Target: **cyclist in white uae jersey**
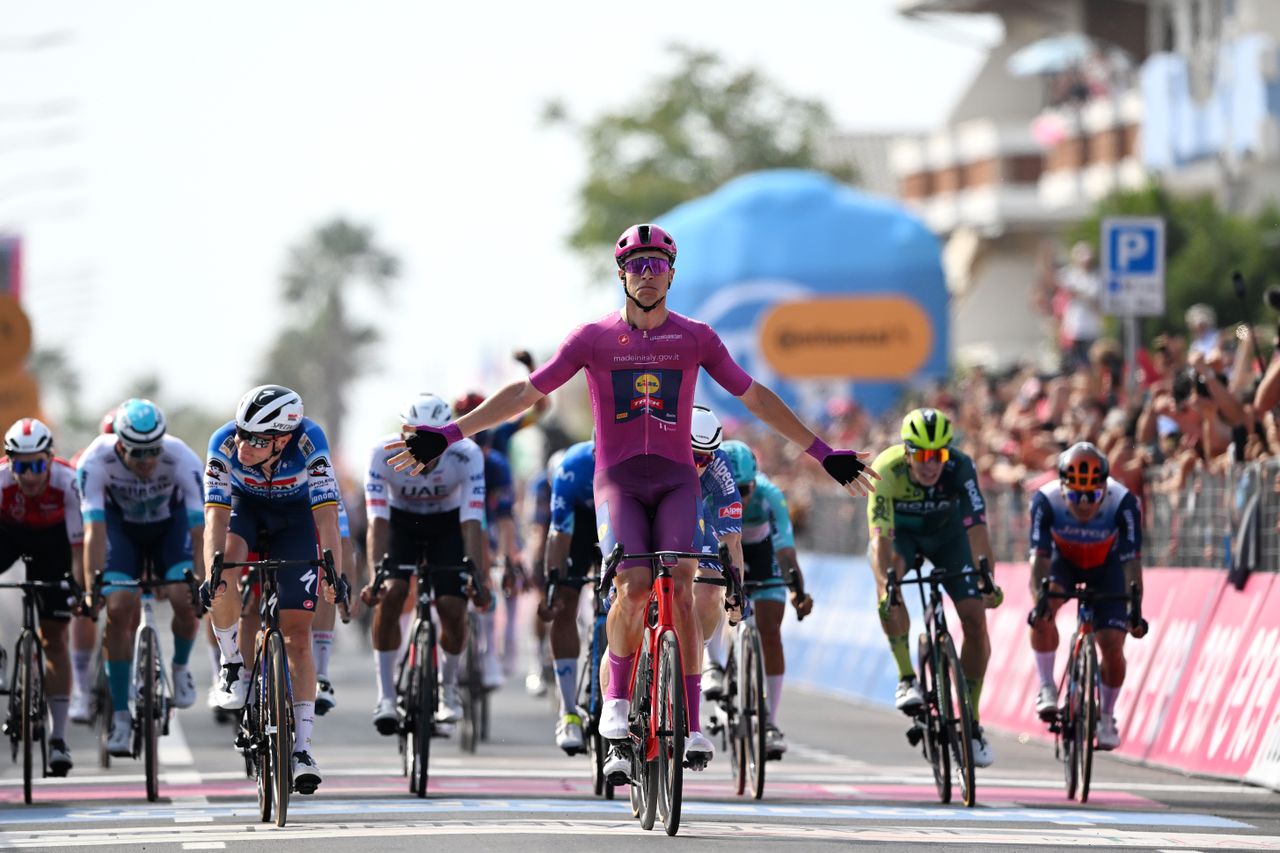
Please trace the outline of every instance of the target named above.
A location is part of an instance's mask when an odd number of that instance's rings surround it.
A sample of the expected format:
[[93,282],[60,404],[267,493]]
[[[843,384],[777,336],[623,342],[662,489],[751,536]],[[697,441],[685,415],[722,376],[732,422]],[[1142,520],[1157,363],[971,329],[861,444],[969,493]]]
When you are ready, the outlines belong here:
[[[454,444],[419,477],[392,470],[386,460],[395,454],[384,446],[402,436],[394,433],[380,439],[372,449],[365,484],[368,517],[367,552],[372,562],[389,553],[393,576],[380,590],[367,585],[360,595],[365,604],[374,607],[373,642],[378,668],[379,698],[374,713],[374,725],[384,736],[396,733],[398,722],[395,698],[395,667],[401,640],[400,616],[415,567],[422,560],[435,569],[459,568],[467,556],[475,567],[474,585],[481,598],[487,598],[488,575],[485,530],[485,486],[484,453],[469,439]],[[454,723],[463,715],[457,684],[461,656],[467,642],[466,619],[467,590],[456,572],[433,573],[431,580],[440,622],[441,692],[435,718],[441,722]],[[436,395],[420,394],[401,411],[402,422],[408,430],[421,425],[442,426],[450,421],[449,406]]]
[[[134,635],[141,616],[141,593],[135,588],[113,586],[111,582],[137,580],[144,562],[150,561],[156,578],[179,579],[188,568],[203,577],[203,489],[201,460],[182,440],[168,434],[161,410],[148,400],[130,399],[115,412],[115,434],[99,436],[82,454],[77,467],[85,527],[85,575],[91,582],[101,573],[108,617],[104,635],[106,668],[112,696],[113,716],[108,751],[117,756],[131,756],[131,717],[128,706]],[[157,591],[157,598],[167,598],[172,606],[174,705],[187,708],[196,700],[195,684],[188,665],[199,622],[185,587],[173,586]]]

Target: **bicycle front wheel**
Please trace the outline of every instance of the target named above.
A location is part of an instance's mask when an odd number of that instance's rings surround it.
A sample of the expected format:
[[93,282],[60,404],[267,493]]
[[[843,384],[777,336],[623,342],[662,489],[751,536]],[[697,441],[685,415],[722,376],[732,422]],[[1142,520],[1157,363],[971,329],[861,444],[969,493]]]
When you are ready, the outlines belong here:
[[653,705],[653,683],[656,675],[649,650],[650,636],[646,628],[641,642],[632,701],[636,709],[633,716],[634,726],[640,733],[640,741],[634,746],[638,751],[633,758],[636,777],[633,783],[633,811],[639,819],[642,829],[651,831],[657,817],[658,779],[657,759],[648,760],[648,749],[651,742],[651,717],[656,711]]
[[275,812],[275,824],[280,827],[285,826],[292,784],[292,770],[293,732],[290,697],[288,687],[287,662],[282,635],[273,630],[267,637],[266,647],[266,726],[269,748],[268,760],[271,766],[270,793]]
[[37,718],[38,691],[37,680],[42,675],[37,671],[36,638],[32,632],[25,630],[18,641],[17,669],[15,683],[21,691],[19,712],[20,720],[20,734],[23,769],[23,794],[25,804],[32,804],[32,787]]
[[946,724],[945,730],[954,762],[955,771],[963,804],[967,807],[973,807],[976,801],[975,772],[973,757],[973,727],[967,683],[952,641],[948,635],[941,639],[940,673],[946,673],[945,680],[948,684],[946,704],[940,702],[940,709]]
[[464,656],[460,688],[463,700],[463,717],[459,724],[459,741],[461,749],[466,753],[475,754],[481,732],[481,695],[483,691],[482,655],[481,646],[483,639],[478,617],[469,613],[467,617],[468,636]]
[[158,653],[155,631],[144,629],[141,635],[138,648],[138,660],[134,662],[138,675],[135,682],[141,687],[136,709],[141,737],[147,801],[156,802],[159,796],[158,781],[158,684],[157,679]]
[[1081,670],[1081,680],[1079,685],[1080,705],[1080,712],[1076,719],[1077,726],[1076,733],[1079,786],[1079,802],[1083,803],[1087,802],[1090,789],[1093,753],[1095,746],[1098,704],[1098,678],[1096,650],[1090,638],[1083,643]]
[[1077,793],[1079,780],[1080,758],[1079,720],[1083,713],[1082,704],[1083,683],[1082,679],[1083,659],[1081,641],[1077,638],[1073,645],[1067,666],[1066,687],[1066,700],[1063,705],[1062,718],[1058,722],[1066,792],[1068,799],[1074,799]]
[[97,661],[95,680],[91,698],[91,711],[93,724],[97,731],[99,767],[109,769],[111,765],[111,756],[107,749],[112,715],[112,706],[109,683],[106,675],[104,662],[100,654]]
[[919,679],[925,702],[919,714],[924,728],[924,753],[932,766],[936,789],[941,803],[946,804],[951,801],[951,780],[950,757],[941,710],[947,706],[949,699],[945,692],[948,686],[939,671],[939,657],[927,633],[921,633],[918,646]]
[[658,678],[657,684],[658,746],[657,763],[659,790],[658,806],[666,833],[671,837],[678,833],[681,813],[685,740],[688,725],[683,674],[677,637],[674,630],[666,630],[659,639]]
[[738,643],[734,642],[730,646],[728,657],[725,668],[725,684],[721,704],[725,714],[724,730],[730,753],[730,762],[735,794],[742,796],[746,790],[748,775],[748,761],[746,741],[743,732],[744,724],[742,708],[743,700],[741,691],[742,685],[740,675]]
[[417,639],[413,672],[414,697],[415,709],[413,713],[412,738],[410,759],[411,767],[410,790],[421,798],[426,798],[428,786],[430,749],[433,732],[433,717],[436,706],[436,689],[437,679],[434,640],[429,629],[420,631]]
[[750,791],[754,799],[762,799],[765,785],[765,768],[767,757],[765,744],[767,717],[766,683],[763,668],[763,655],[758,632],[751,628],[744,636],[743,649],[743,682],[740,694],[743,702],[741,710],[741,724],[745,737],[745,760]]

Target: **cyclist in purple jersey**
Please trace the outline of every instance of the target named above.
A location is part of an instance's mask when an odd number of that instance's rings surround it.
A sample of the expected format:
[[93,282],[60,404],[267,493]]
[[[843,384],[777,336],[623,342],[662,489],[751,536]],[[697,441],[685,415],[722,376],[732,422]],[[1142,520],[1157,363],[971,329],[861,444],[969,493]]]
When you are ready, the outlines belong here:
[[[615,255],[626,300],[621,311],[575,328],[553,357],[526,380],[507,385],[466,416],[441,429],[421,428],[406,441],[387,445],[404,451],[387,460],[394,468],[420,471],[452,443],[513,418],[585,369],[595,418],[597,447],[594,490],[602,553],[620,542],[631,554],[665,549],[687,551],[693,546],[701,492],[691,446],[693,392],[699,366],[744,404],[749,411],[815,458],[852,495],[868,495],[877,476],[859,459],[870,454],[833,450],[811,432],[773,391],[755,381],[736,364],[715,332],[708,325],[667,310],[664,299],[675,276],[676,241],[658,225],[633,225],[617,240]],[[615,579],[617,602],[608,615],[608,682],[600,732],[611,740],[626,737],[632,660],[642,637],[642,617],[652,583],[648,563],[623,563]],[[697,561],[682,561],[675,573],[674,621],[680,637],[690,728],[685,757],[702,767],[712,754],[711,744],[698,730],[702,642],[700,627],[694,619],[692,583]],[[605,772],[627,764],[614,753]]]

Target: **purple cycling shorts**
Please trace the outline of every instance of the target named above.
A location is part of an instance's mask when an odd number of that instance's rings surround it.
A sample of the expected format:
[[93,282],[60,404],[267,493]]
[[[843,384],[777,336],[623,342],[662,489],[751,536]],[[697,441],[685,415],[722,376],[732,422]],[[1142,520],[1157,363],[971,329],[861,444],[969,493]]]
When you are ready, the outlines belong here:
[[[631,457],[607,469],[595,471],[594,496],[601,553],[607,556],[620,541],[626,553],[646,553],[662,550],[688,552],[692,550],[699,516],[701,489],[696,470],[692,465],[682,465],[662,456],[649,454]],[[650,565],[647,560],[622,562],[621,568]]]

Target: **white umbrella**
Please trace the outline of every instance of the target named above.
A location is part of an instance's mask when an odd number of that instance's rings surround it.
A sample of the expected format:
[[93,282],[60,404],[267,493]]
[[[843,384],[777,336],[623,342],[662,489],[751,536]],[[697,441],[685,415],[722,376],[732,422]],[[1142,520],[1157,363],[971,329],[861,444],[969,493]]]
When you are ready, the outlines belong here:
[[1058,73],[1081,63],[1097,48],[1092,40],[1080,33],[1067,33],[1041,39],[1017,51],[1007,60],[1006,69],[1015,76],[1028,76]]

